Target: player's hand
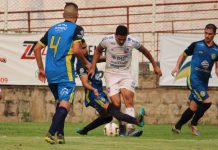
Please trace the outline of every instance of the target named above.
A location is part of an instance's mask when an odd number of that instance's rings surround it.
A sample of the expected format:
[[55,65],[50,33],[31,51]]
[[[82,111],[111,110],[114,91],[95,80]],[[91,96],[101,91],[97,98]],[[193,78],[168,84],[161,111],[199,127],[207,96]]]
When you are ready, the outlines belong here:
[[91,68],[91,63],[87,63],[86,65],[86,69],[88,73],[89,72]]
[[91,65],[90,69],[88,73],[88,76],[91,76],[92,79],[95,73],[95,68]]
[[38,74],[38,78],[41,82],[45,83],[46,79],[46,75],[44,70],[39,70]]
[[99,94],[97,89],[94,89],[93,91],[95,96],[97,97],[101,94]]
[[162,76],[162,73],[159,67],[160,66],[155,66],[154,71],[155,74],[159,76]]
[[178,68],[174,68],[171,73],[171,74],[174,78],[176,76],[178,72]]
[[7,61],[7,59],[5,58],[0,58],[0,62],[6,63]]

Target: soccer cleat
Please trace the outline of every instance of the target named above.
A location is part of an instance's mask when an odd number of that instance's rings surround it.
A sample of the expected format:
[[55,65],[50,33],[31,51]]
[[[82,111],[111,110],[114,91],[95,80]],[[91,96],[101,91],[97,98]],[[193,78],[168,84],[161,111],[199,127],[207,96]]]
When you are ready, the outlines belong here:
[[140,137],[142,135],[143,131],[141,130],[137,130],[133,129],[128,132],[128,136],[135,137]]
[[200,131],[197,129],[197,127],[190,124],[187,125],[191,128],[192,132],[192,134],[198,136],[200,135]]
[[181,132],[181,130],[177,129],[174,127],[173,126],[172,131],[174,134],[180,134]]
[[77,133],[81,135],[87,135],[87,131],[86,133],[83,129],[78,128],[76,129],[76,133]]
[[57,143],[60,144],[65,144],[65,140],[64,135],[60,134],[59,134],[57,136]]
[[47,143],[54,144],[57,142],[54,136],[53,136],[49,133],[48,132],[45,138],[45,140]]
[[142,127],[144,126],[144,119],[145,111],[143,107],[141,107],[139,111],[138,122],[139,122],[139,126]]

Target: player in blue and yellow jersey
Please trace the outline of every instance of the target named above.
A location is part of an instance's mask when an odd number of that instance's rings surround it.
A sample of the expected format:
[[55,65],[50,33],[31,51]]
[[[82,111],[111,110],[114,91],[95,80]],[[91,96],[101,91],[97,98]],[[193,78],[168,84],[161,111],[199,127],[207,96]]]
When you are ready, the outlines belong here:
[[[39,80],[43,82],[47,79],[49,87],[55,98],[57,105],[55,113],[53,117],[51,125],[45,139],[47,142],[52,144],[57,143],[64,144],[64,122],[72,103],[73,103],[76,85],[75,80],[75,75],[74,62],[76,57],[82,61],[82,63],[89,67],[89,63],[84,56],[81,50],[81,40],[83,36],[83,28],[75,24],[77,20],[78,16],[78,6],[74,3],[66,3],[64,10],[63,16],[65,20],[64,22],[61,22],[51,27],[36,45],[34,48],[34,51],[39,71],[38,76]],[[45,71],[43,66],[41,50],[47,46],[47,51],[45,65]],[[54,137],[57,133],[57,139]]]
[[208,85],[209,79],[211,75],[211,71],[214,64],[215,62],[215,72],[218,77],[218,62],[217,64],[218,56],[218,47],[214,42],[213,40],[215,35],[216,35],[216,31],[217,27],[213,24],[207,24],[204,30],[204,36],[205,36],[204,40],[200,41],[194,42],[180,55],[177,61],[176,67],[173,69],[172,73],[173,77],[178,71],[180,66],[187,56],[191,56],[192,55],[191,63],[190,74],[187,79],[188,88],[189,88],[191,93],[189,97],[190,103],[189,108],[185,110],[180,119],[172,129],[173,133],[180,133],[182,126],[186,123],[191,119],[192,119],[190,125],[189,123],[189,127],[192,129],[192,133],[195,135],[200,135],[200,131],[197,129],[197,125],[199,120],[210,107],[212,103],[212,101],[208,94]]
[[[83,85],[85,88],[85,103],[86,107],[90,106],[97,110],[100,115],[97,119],[92,122],[82,129],[77,129],[77,133],[84,135],[85,135],[91,130],[103,124],[108,123],[112,121],[112,116],[118,119],[119,120],[127,122],[133,124],[135,124],[141,127],[144,125],[143,117],[145,112],[144,113],[144,108],[140,108],[139,116],[136,118],[133,117],[123,113],[118,109],[111,103],[110,102],[103,90],[101,77],[102,75],[100,71],[99,72],[97,67],[95,73],[93,77],[89,76],[85,66],[84,65],[81,61],[78,61],[77,64],[76,70],[81,80]],[[85,40],[82,40],[82,45],[83,53],[86,57],[86,59],[90,62],[92,62],[92,56],[88,54],[87,50],[87,46]],[[105,59],[100,59],[99,62],[103,61]],[[142,135],[142,132],[138,133]]]

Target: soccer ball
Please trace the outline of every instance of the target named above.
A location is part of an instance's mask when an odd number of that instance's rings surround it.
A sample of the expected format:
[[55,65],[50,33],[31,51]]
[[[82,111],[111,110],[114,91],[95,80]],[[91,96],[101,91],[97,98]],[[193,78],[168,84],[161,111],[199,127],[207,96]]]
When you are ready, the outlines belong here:
[[115,123],[111,122],[107,124],[106,124],[104,128],[104,134],[108,136],[118,136],[119,134],[119,126]]

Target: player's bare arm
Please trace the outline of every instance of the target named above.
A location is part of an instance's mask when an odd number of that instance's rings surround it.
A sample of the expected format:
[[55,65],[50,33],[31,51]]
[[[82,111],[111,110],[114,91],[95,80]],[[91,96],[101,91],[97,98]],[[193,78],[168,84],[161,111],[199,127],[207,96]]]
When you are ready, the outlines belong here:
[[44,69],[44,67],[42,59],[41,51],[44,47],[40,44],[38,42],[34,48],[34,52],[37,64],[39,70],[38,75],[38,79],[43,82],[47,81],[46,80],[46,77]]
[[91,65],[85,57],[84,54],[83,55],[81,48],[82,50],[81,45],[81,43],[79,42],[74,42],[72,48],[74,54],[77,58],[81,60],[84,65],[86,66],[87,70],[90,70]]
[[89,84],[88,75],[86,74],[81,76],[80,75],[80,79],[84,87],[89,90],[94,92],[95,96],[99,97],[97,96],[99,96],[98,90],[95,88],[91,86],[93,85]]
[[154,59],[148,50],[143,46],[142,45],[139,49],[139,51],[143,53],[143,54],[151,63],[154,69],[155,74],[159,76],[163,75],[162,74],[162,73],[159,67]]
[[98,63],[105,62],[106,62],[106,57],[104,56],[100,56],[99,61],[98,59]]
[[178,59],[175,67],[172,71],[171,74],[172,76],[176,76],[178,72],[180,67],[185,60],[187,56],[186,56],[184,52],[178,57]]
[[92,75],[90,76],[93,77],[95,72],[96,65],[102,53],[103,49],[104,48],[100,45],[98,45],[95,50],[94,53],[92,62],[91,67],[89,71],[88,75]]

